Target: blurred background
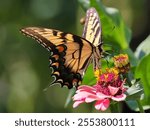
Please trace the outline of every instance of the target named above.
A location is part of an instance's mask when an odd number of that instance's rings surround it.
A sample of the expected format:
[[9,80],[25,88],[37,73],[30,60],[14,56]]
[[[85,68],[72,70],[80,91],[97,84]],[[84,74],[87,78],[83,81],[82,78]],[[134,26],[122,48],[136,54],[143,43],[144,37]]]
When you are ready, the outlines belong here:
[[[92,106],[87,104],[84,104],[75,109],[72,108],[72,101],[67,108],[64,107],[69,90],[66,88],[62,88],[57,85],[53,87],[48,88],[47,91],[42,91],[49,86],[52,80],[50,74],[49,63],[48,59],[50,55],[48,51],[42,47],[35,41],[22,35],[19,31],[22,27],[33,26],[38,26],[57,29],[66,32],[70,32],[81,36],[83,27],[80,24],[80,18],[85,16],[85,13],[79,4],[77,0],[25,0],[27,1],[19,0],[0,0],[0,112],[92,112],[90,111],[96,112]],[[150,4],[150,0],[136,0],[136,2],[131,0],[103,0],[104,5],[112,7],[119,9],[126,24],[131,28],[132,32],[132,39],[130,45],[133,51],[150,33],[150,16],[149,18],[150,10],[149,6]]]

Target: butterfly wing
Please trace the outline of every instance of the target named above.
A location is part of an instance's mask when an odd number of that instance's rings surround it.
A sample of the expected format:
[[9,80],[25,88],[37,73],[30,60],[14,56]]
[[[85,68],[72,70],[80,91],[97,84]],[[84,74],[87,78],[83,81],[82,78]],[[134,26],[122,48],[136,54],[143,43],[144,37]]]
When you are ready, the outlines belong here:
[[95,47],[101,44],[101,26],[100,19],[97,12],[94,8],[91,8],[87,10],[86,16],[85,23],[83,31],[83,33],[82,37],[84,38],[93,44]]
[[101,59],[102,51],[103,51],[102,48],[102,43],[101,28],[101,24],[99,16],[96,10],[94,9],[96,8],[91,8],[87,10],[86,16],[85,23],[82,36],[84,38],[94,45],[93,56],[93,60],[94,68],[95,70],[100,68],[99,60]]
[[21,30],[22,33],[36,40],[49,51],[53,54],[51,55],[50,60],[50,67],[53,68],[52,77],[53,75],[56,79],[55,78],[55,83],[61,83],[62,86],[66,85],[69,89],[75,86],[77,87],[81,81],[85,71],[91,60],[93,50],[93,46],[91,43],[84,39],[78,36],[56,30],[44,28],[33,27],[29,27]]

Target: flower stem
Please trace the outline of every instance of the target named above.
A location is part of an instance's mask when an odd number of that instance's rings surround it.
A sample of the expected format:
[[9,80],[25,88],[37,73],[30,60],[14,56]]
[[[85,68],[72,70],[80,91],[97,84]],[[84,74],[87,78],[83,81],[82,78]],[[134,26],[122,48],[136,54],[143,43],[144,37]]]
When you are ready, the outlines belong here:
[[137,103],[140,111],[140,113],[144,113],[144,110],[141,104],[140,100],[136,100]]
[[110,107],[111,112],[114,113],[119,113],[120,111],[120,104],[118,103],[112,103]]

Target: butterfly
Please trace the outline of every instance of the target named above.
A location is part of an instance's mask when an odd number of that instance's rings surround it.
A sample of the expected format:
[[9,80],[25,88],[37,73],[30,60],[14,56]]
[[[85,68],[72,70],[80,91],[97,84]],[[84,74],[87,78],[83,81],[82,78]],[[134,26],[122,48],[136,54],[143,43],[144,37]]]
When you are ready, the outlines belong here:
[[101,26],[100,19],[97,12],[94,8],[87,9],[83,33],[82,37],[68,33],[63,32],[58,30],[45,28],[35,27],[29,27],[21,29],[21,32],[27,36],[28,36],[34,39],[38,42],[51,53],[51,55],[49,59],[50,61],[50,66],[52,69],[52,73],[51,75],[56,78],[55,79],[53,83],[60,83],[62,87],[63,86],[67,86],[70,89],[74,87],[76,87],[76,88],[80,85],[83,78],[84,74],[88,67],[90,63],[94,62],[93,63],[94,70],[98,69],[100,68],[100,64],[99,62],[101,58],[102,53],[101,30]]

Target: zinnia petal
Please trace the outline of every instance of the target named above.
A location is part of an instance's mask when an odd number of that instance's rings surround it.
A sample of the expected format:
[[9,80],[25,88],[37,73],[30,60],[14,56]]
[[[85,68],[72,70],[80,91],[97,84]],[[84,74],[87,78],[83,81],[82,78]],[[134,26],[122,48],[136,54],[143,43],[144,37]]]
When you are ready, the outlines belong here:
[[110,98],[111,96],[103,94],[104,93],[98,92],[95,94],[98,96],[99,100],[105,99],[106,98]]
[[115,101],[121,101],[125,100],[126,96],[125,94],[120,94],[122,95],[117,95],[112,97],[111,99]]
[[80,105],[80,104],[84,102],[84,100],[77,100],[79,101],[75,101],[73,105],[73,108],[75,108]]
[[92,102],[96,100],[100,100],[99,99],[97,95],[89,95],[89,96],[85,98],[85,102],[87,103]]
[[95,108],[98,110],[100,110],[104,111],[109,107],[110,103],[109,99],[103,99],[105,100],[100,100],[95,103]]
[[109,92],[110,90],[111,95],[114,95],[118,92],[119,88],[111,86],[108,86]]
[[95,95],[95,94],[90,93],[85,91],[81,92],[76,93],[73,97],[73,100],[80,100],[84,98],[88,98],[87,97]]
[[77,93],[83,91],[84,91],[88,92],[93,93],[95,90],[96,89],[90,86],[88,86],[82,85],[84,86],[79,86],[77,91],[75,92]]

